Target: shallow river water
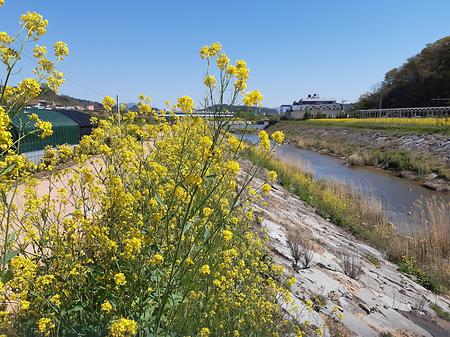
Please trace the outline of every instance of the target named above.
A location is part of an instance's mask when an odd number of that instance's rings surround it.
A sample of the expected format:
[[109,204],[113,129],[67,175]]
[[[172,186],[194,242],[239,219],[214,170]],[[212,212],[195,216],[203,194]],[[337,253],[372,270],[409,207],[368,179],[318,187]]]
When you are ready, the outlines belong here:
[[[370,198],[378,200],[384,212],[389,220],[394,223],[398,231],[406,233],[421,229],[424,225],[423,221],[417,215],[422,213],[426,199],[438,198],[446,203],[450,203],[450,193],[433,191],[425,188],[415,182],[395,176],[381,169],[362,167],[347,167],[342,160],[310,150],[304,150],[288,144],[275,147],[276,156],[292,165],[295,165],[312,173],[315,179],[332,179],[350,185]],[[244,139],[253,143],[257,142],[258,138],[253,134],[245,134]],[[425,211],[425,218],[429,216]]]

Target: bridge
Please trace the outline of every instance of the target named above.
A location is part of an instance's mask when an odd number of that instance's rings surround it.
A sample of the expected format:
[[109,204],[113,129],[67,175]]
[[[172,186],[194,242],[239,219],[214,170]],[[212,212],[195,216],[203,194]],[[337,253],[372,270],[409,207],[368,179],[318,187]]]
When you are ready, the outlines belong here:
[[208,118],[217,117],[223,118],[226,117],[234,117],[234,113],[230,112],[219,112],[200,110],[194,110],[193,113],[189,114],[180,111],[176,111],[175,114],[176,116],[183,117],[189,116],[190,117],[204,117]]

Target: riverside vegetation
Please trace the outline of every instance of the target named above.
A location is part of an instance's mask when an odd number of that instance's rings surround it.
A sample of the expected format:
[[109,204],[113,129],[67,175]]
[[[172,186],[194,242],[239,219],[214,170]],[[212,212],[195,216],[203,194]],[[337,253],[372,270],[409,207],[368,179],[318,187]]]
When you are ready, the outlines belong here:
[[298,196],[304,201],[316,208],[316,212],[323,217],[328,218],[334,223],[348,230],[358,238],[362,239],[384,252],[389,259],[398,264],[400,271],[409,274],[419,283],[431,291],[449,293],[450,287],[450,271],[448,267],[450,263],[450,228],[448,220],[450,216],[448,205],[444,204],[436,199],[427,201],[423,208],[427,212],[434,215],[426,227],[426,231],[409,237],[405,237],[397,233],[394,228],[385,218],[382,211],[372,200],[368,200],[353,190],[349,186],[331,181],[315,181],[310,174],[305,173],[296,167],[282,162],[274,158],[264,157],[256,151],[252,151],[247,154],[248,159],[267,169],[276,171],[281,184],[288,190]]
[[[397,129],[391,130],[382,128],[372,129],[371,125],[360,124],[359,119],[348,119],[344,121],[329,119],[325,120],[287,121],[280,122],[270,127],[270,131],[283,130],[289,142],[301,148],[308,148],[320,151],[324,151],[335,156],[344,157],[348,164],[359,166],[376,166],[395,171],[409,171],[414,173],[414,178],[419,177],[423,178],[432,173],[444,181],[450,181],[450,171],[447,161],[440,154],[403,148],[393,142],[377,144],[369,141],[366,135],[372,132],[380,133],[379,138],[385,138],[395,134],[399,138],[410,133],[416,134],[416,126],[407,124],[403,127],[406,131],[399,133]],[[366,141],[355,144],[353,134]],[[339,131],[347,129],[349,136]],[[397,128],[396,124],[387,126]],[[338,136],[340,141],[335,141]]]
[[[250,187],[251,179],[260,169],[253,165],[238,183],[237,177],[240,167],[238,161],[249,148],[236,138],[227,134],[231,121],[219,118],[221,110],[209,121],[191,116],[195,104],[189,96],[180,97],[175,105],[167,104],[167,109],[158,113],[149,106],[150,98],[140,95],[139,112],[131,112],[121,105],[119,114],[114,114],[116,102],[107,96],[102,102],[109,114],[108,118],[93,121],[97,127],[73,149],[67,146],[47,150],[41,164],[34,165],[18,152],[21,139],[29,134],[23,131],[15,137],[11,134],[11,119],[32,99],[39,96],[43,82],[55,92],[64,81],[63,74],[54,69],[55,64],[48,59],[46,46],[35,46],[33,55],[36,60],[35,77],[22,80],[14,88],[8,82],[29,40],[36,41],[45,34],[48,22],[39,13],[29,12],[21,16],[20,33],[13,36],[0,31],[0,52],[7,74],[1,85],[0,123],[0,336],[7,336],[266,336],[302,336],[304,326],[300,320],[290,318],[290,288],[295,281],[273,262],[265,243],[266,235],[257,224],[251,204],[270,190],[270,182],[276,179],[276,172],[269,172],[263,185]],[[257,91],[245,92],[249,71],[245,62],[239,59],[233,66],[218,42],[200,49],[200,54],[207,64],[204,82],[206,87],[205,106],[223,106],[225,97],[230,97],[229,104],[235,105],[241,101],[248,106],[259,106],[263,96]],[[34,127],[31,132],[46,138],[52,134],[52,125],[31,115],[28,124]],[[269,157],[271,149],[268,134],[263,132],[258,152]],[[54,49],[57,61],[64,59],[69,51],[65,43],[57,42]],[[280,132],[271,135],[274,141],[282,143],[284,135]],[[174,108],[186,113],[182,119],[175,117]],[[43,172],[39,180],[36,175],[37,170]],[[315,334],[322,335],[323,331],[318,327]],[[65,167],[57,166],[65,161]]]

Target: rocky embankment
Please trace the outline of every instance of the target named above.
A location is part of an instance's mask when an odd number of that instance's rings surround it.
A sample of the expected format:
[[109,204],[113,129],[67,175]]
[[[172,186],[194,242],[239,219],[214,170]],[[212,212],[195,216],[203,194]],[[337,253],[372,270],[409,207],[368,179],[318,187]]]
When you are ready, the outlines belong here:
[[[288,273],[294,274],[298,281],[293,288],[293,294],[298,307],[297,314],[301,321],[307,320],[315,327],[329,326],[324,336],[416,336],[439,337],[450,336],[450,323],[438,318],[430,306],[434,303],[449,312],[450,306],[450,299],[444,296],[437,295],[426,289],[398,271],[397,266],[386,260],[383,253],[359,241],[344,230],[316,214],[314,209],[310,207],[276,183],[269,195],[267,205],[259,209],[263,218],[262,225],[267,231],[270,238],[269,244],[277,262],[284,266]],[[312,263],[308,269],[294,270],[292,255],[287,243],[287,234],[294,230],[299,230],[304,240],[311,241]],[[354,278],[347,276],[348,272],[344,261],[350,261],[359,271]],[[314,299],[314,310],[308,310],[303,302],[308,299]],[[342,323],[338,323],[332,318],[336,316],[336,306],[343,315]],[[256,185],[263,182],[256,181]]]
[[[436,190],[450,191],[449,171],[450,167],[450,136],[441,134],[414,134],[368,129],[337,127],[327,127],[311,126],[305,123],[289,122],[281,122],[270,128],[274,131],[280,129],[285,131],[288,142],[303,148],[308,148],[345,159],[349,164],[362,165],[374,165],[389,169],[384,163],[365,162],[369,156],[373,158],[375,152],[382,153],[397,151],[408,153],[417,166],[434,171],[427,174],[419,174],[411,170],[397,170],[398,175],[413,180],[419,180],[425,187]],[[446,171],[447,175],[443,176],[439,171]]]

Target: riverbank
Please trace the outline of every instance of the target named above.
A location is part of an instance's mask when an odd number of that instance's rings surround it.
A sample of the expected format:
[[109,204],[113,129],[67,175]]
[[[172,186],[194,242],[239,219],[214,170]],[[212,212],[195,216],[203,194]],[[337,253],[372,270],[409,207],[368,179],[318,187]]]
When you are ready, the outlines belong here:
[[[268,204],[260,207],[262,225],[267,231],[272,253],[277,262],[284,266],[289,274],[294,274],[298,281],[292,291],[299,317],[307,317],[312,328],[327,325],[329,330],[323,336],[363,336],[367,337],[392,336],[410,336],[445,337],[450,331],[450,323],[438,317],[432,307],[438,306],[449,311],[450,301],[448,297],[434,294],[399,272],[397,266],[387,260],[385,253],[362,242],[342,228],[318,214],[318,209],[308,205],[291,192],[292,185],[286,184],[285,171],[279,171],[279,183],[275,183],[266,200]],[[308,242],[311,261],[307,268],[294,269],[292,253],[288,243],[289,233],[300,231],[304,242]],[[350,276],[349,270],[344,262],[348,256],[359,271],[357,275]],[[263,183],[255,178],[255,186]]]
[[281,129],[285,134],[287,142],[301,148],[314,150],[324,154],[328,154],[343,159],[348,165],[363,166],[374,166],[395,172],[398,176],[417,181],[424,186],[430,189],[442,191],[450,191],[450,136],[441,134],[425,134],[398,132],[390,130],[382,130],[363,128],[317,124],[306,121],[282,121],[268,128],[270,133]]
[[279,181],[284,188],[298,196],[302,200],[315,208],[317,213],[337,225],[347,230],[358,238],[385,252],[386,257],[391,261],[397,263],[404,272],[410,275],[426,288],[436,292],[450,292],[450,271],[448,267],[450,260],[450,230],[448,220],[448,207],[436,201],[430,201],[426,206],[428,212],[434,215],[423,220],[423,228],[427,228],[426,232],[413,233],[407,237],[398,233],[385,217],[382,209],[372,200],[366,198],[347,185],[331,181],[315,181],[310,174],[303,172],[296,167],[287,164],[273,158],[261,158],[256,151],[250,151],[247,158],[253,162],[267,169],[278,172]]

